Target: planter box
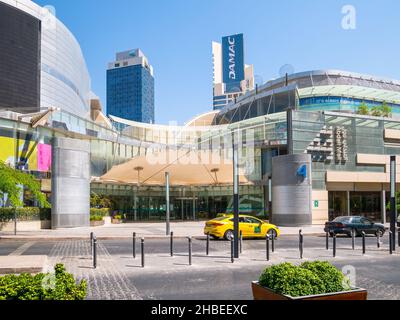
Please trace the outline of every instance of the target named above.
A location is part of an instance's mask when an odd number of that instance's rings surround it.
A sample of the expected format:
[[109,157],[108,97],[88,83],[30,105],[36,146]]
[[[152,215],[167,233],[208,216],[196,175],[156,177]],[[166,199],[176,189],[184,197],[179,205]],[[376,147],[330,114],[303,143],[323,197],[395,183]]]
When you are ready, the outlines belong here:
[[90,226],[93,227],[101,226],[105,224],[104,220],[100,220],[102,221],[90,221]]
[[114,224],[120,224],[124,221],[121,219],[111,219],[111,223]]
[[340,292],[315,295],[296,297],[292,297],[288,295],[279,294],[269,289],[262,286],[255,280],[252,284],[252,288],[254,300],[367,300],[367,290],[359,288],[354,288],[353,290],[349,291]]
[[[49,220],[38,220],[34,221],[17,221],[17,231],[38,231],[44,229],[51,229],[51,221]],[[13,232],[14,230],[14,221],[10,221],[8,222],[0,222],[0,231],[7,232]]]

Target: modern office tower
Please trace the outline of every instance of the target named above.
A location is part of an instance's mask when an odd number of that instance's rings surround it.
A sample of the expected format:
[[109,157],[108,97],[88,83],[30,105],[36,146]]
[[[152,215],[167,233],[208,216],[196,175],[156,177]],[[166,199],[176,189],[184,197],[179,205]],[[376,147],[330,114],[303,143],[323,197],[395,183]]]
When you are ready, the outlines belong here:
[[214,110],[221,109],[238,97],[249,91],[254,89],[254,70],[253,66],[244,64],[244,55],[243,34],[235,34],[237,35],[227,36],[222,38],[222,43],[212,42],[213,66],[213,106]]
[[107,114],[134,121],[148,123],[154,123],[154,82],[153,67],[149,64],[148,60],[140,49],[136,49],[117,53],[115,62],[109,63],[107,73]]

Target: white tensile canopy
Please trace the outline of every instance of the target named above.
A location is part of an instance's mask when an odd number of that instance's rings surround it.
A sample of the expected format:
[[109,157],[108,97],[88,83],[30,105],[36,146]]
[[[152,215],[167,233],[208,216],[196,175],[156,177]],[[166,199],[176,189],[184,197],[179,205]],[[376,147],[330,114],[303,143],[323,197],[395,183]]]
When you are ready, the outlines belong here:
[[[110,171],[100,177],[100,181],[106,183],[132,184],[139,185],[155,185],[160,186],[165,185],[165,173],[168,172],[170,177],[170,184],[177,186],[201,186],[224,185],[233,185],[233,169],[232,160],[218,152],[214,152],[193,150],[188,151],[164,150],[150,154],[136,157],[122,164],[112,167]],[[251,182],[239,171],[239,184],[251,184]]]

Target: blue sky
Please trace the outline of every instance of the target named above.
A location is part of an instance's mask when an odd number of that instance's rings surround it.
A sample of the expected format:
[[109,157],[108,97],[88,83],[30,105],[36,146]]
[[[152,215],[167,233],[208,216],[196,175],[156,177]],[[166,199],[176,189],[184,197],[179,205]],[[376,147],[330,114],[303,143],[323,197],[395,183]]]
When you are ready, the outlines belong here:
[[[212,71],[211,40],[219,41],[223,35],[243,33],[245,41],[245,63],[254,64],[255,74],[265,81],[278,76],[280,67],[285,64],[292,64],[296,72],[323,68],[339,69],[400,79],[399,59],[400,44],[398,40],[400,1],[396,0],[254,0],[112,0],[82,0],[78,1],[56,0],[34,0],[41,5],[54,5],[57,16],[74,34],[80,43],[92,78],[92,89],[101,98],[104,108],[106,103],[106,65],[115,58],[115,52],[139,47],[147,56],[155,71],[155,90],[156,122],[165,124],[172,120],[182,124],[194,116],[212,109]],[[354,5],[357,15],[356,30],[342,30],[342,7],[347,4]]]

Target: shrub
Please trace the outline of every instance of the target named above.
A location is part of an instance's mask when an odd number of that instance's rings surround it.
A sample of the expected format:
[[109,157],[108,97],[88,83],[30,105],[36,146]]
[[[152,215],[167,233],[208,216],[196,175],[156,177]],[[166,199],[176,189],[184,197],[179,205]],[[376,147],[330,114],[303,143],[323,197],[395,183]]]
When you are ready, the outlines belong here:
[[110,209],[108,208],[100,208],[102,209],[96,208],[90,208],[90,213],[91,217],[92,215],[96,216],[100,216],[104,217],[105,216],[109,216],[110,214]]
[[101,221],[103,220],[103,216],[101,215],[90,215],[90,221]]
[[316,262],[306,262],[299,266],[296,266],[290,263],[283,263],[266,268],[261,275],[259,280],[259,284],[272,290],[280,294],[289,295],[293,297],[328,293],[345,291],[350,289],[349,282],[339,270],[328,262],[314,261]]
[[334,266],[328,262],[324,261],[315,261],[313,262],[305,262],[299,266],[311,271],[319,277],[323,282],[327,293],[338,292],[345,290],[343,289],[349,290],[350,286],[348,280],[344,276],[342,272],[341,272]]
[[40,208],[40,220],[51,220],[51,208]]
[[122,215],[114,215],[113,218],[114,219],[120,220],[123,219]]
[[[25,221],[40,220],[42,215],[41,214],[41,209],[37,207],[27,207],[19,208],[7,207],[3,207],[5,208],[0,208],[0,222],[4,222],[13,221],[15,213],[16,213],[17,219],[21,221]],[[42,211],[45,212],[47,211]]]
[[66,272],[64,265],[58,263],[55,267],[55,272],[53,276],[51,273],[42,273],[34,275],[29,274],[13,275],[7,275],[0,278],[0,300],[81,300],[85,299],[87,291],[87,282],[84,280],[77,284],[72,274]]

